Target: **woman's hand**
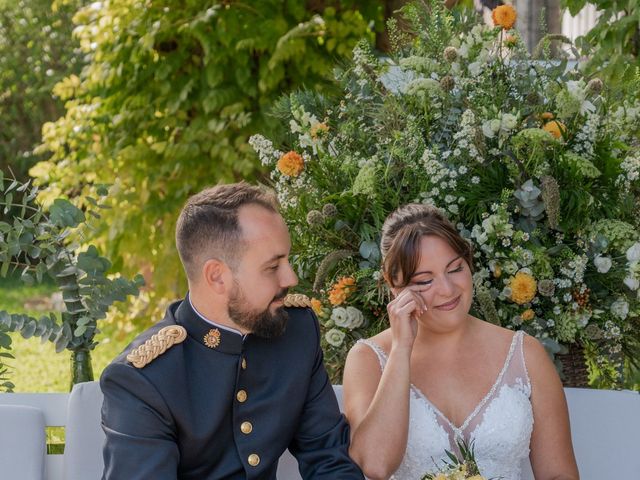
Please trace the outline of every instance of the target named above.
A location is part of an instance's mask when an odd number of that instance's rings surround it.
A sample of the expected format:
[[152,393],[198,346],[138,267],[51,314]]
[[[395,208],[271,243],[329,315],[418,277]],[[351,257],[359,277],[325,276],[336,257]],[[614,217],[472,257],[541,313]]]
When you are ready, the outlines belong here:
[[417,333],[418,319],[427,309],[426,303],[420,294],[424,289],[424,287],[412,286],[408,286],[400,291],[396,298],[387,305],[387,309],[389,316],[392,334],[392,349],[397,348],[407,348],[411,350]]

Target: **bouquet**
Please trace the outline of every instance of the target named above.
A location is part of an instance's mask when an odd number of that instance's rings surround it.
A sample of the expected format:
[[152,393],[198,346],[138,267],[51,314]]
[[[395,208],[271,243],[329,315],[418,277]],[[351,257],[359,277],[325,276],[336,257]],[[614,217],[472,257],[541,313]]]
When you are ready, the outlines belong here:
[[457,445],[460,452],[460,457],[449,451],[445,451],[450,461],[444,461],[442,466],[437,473],[428,473],[423,476],[421,480],[463,480],[467,479],[476,480],[488,480],[481,475],[475,459],[473,444],[469,446],[463,441],[458,441]]
[[474,248],[474,280],[476,292],[472,315],[514,330],[521,329],[538,338],[552,355],[576,346],[581,348],[600,387],[620,386],[625,366],[639,357],[640,335],[640,100],[618,97],[598,77],[585,78],[579,62],[544,59],[544,45],[531,57],[514,28],[516,13],[512,6],[499,6],[494,12],[495,27],[477,23],[473,17],[455,16],[435,1],[403,8],[409,30],[391,27],[394,52],[388,57],[377,57],[365,42],[354,50],[353,64],[336,72],[340,94],[326,97],[303,91],[282,100],[277,112],[290,127],[286,142],[278,146],[264,136],[254,135],[250,141],[270,175],[292,232],[293,261],[301,280],[300,286],[312,299],[324,332],[325,359],[333,380],[338,382],[347,351],[358,338],[371,336],[388,327],[386,309],[389,298],[380,276],[379,232],[386,216],[398,206],[415,201],[439,206]]

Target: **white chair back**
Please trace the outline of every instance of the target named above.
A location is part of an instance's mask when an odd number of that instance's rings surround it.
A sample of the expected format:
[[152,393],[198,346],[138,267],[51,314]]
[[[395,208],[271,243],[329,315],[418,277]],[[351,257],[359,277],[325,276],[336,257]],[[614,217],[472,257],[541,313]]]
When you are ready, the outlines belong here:
[[66,432],[66,441],[64,458],[63,479],[68,480],[97,480],[101,478],[104,466],[102,450],[105,439],[105,435],[101,427],[101,410],[103,397],[98,381],[75,384],[69,397]]
[[45,420],[42,411],[34,407],[21,405],[0,405],[0,471],[2,478],[26,480],[42,480],[44,476],[44,463],[46,451]]

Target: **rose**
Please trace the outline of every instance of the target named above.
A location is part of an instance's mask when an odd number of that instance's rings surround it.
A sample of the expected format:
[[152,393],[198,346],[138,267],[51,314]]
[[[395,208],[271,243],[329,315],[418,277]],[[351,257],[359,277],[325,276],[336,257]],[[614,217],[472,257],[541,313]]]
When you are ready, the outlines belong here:
[[348,328],[352,330],[361,327],[364,323],[364,316],[360,310],[349,305],[346,309],[347,317],[349,324]]
[[593,261],[599,273],[607,273],[610,269],[612,265],[612,260],[608,257],[604,257],[600,255],[596,255],[596,256]]
[[343,307],[337,307],[332,310],[331,318],[336,326],[344,328],[348,328],[348,318],[346,309]]
[[337,329],[333,328],[328,330],[325,335],[325,339],[327,343],[335,347],[339,347],[343,342],[345,337],[345,333]]
[[347,328],[350,330],[361,327],[364,323],[364,317],[361,311],[356,308],[351,306],[345,307],[337,307],[333,309],[331,318],[336,326],[343,328]]

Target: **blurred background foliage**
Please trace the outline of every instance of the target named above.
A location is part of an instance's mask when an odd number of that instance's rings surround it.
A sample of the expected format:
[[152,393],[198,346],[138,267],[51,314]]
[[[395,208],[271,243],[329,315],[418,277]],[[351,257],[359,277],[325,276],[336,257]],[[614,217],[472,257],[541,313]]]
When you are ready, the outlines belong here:
[[0,125],[0,169],[6,171],[9,166],[20,180],[27,178],[27,171],[35,162],[46,157],[33,153],[33,147],[40,142],[42,125],[46,122],[55,120],[65,111],[61,100],[52,95],[53,86],[66,76],[80,71],[83,61],[76,42],[71,35],[73,27],[72,16],[83,2],[79,0],[70,0],[54,2],[50,0],[0,0]]

